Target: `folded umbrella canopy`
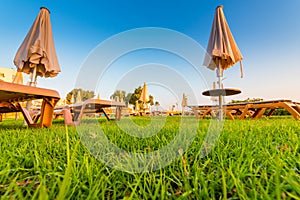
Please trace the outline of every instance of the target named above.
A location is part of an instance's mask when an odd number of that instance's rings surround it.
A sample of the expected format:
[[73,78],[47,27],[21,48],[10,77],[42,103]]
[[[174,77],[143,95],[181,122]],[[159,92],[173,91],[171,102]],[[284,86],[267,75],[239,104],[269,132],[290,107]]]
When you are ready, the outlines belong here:
[[[225,17],[223,11],[223,6],[218,6],[216,9],[212,27],[208,44],[207,49],[207,53],[204,60],[204,65],[208,67],[209,69],[213,70],[218,69],[218,77],[222,75],[224,70],[232,66],[243,59],[243,57],[235,41],[228,25]],[[242,75],[242,67],[241,70],[241,77]]]
[[144,103],[146,103],[150,100],[147,87],[145,82],[144,84],[141,95],[139,99],[141,101]]
[[50,11],[46,8],[42,7],[30,30],[19,48],[14,59],[14,63],[18,69],[18,70],[31,75],[31,81],[30,85],[36,85],[36,76],[47,77],[55,77],[61,70],[58,62],[53,40],[52,31],[50,20]]
[[143,109],[147,109],[147,107],[148,109],[147,104],[149,101],[150,100],[147,87],[145,82],[142,90],[141,95],[139,99],[141,102],[142,100],[142,103]]

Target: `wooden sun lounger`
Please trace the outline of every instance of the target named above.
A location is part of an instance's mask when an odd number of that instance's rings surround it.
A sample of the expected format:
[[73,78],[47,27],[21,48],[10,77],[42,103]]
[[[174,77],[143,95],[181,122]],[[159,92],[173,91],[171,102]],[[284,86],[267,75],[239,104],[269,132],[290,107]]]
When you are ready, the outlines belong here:
[[[56,116],[62,115],[64,116],[65,124],[70,125],[76,125],[80,123],[84,114],[101,113],[103,113],[107,119],[108,120],[120,120],[121,116],[122,107],[126,107],[124,102],[118,102],[106,100],[93,99],[89,99],[81,103],[69,105],[68,107],[59,107],[55,108],[56,112],[55,113]],[[114,107],[116,108],[115,117],[114,119],[111,118],[109,113],[104,109],[107,108],[112,108],[110,107]]]
[[[28,123],[29,127],[51,127],[52,123],[53,114],[55,105],[59,101],[60,97],[57,91],[48,89],[29,86],[11,83],[5,82],[0,82],[0,113],[21,112],[23,115],[26,122]],[[32,119],[27,110],[21,107],[19,103],[26,101],[34,100],[37,99],[43,99],[40,115],[38,115]]]
[[[278,109],[284,109],[288,111],[296,120],[300,120],[300,103],[289,100],[272,100],[274,101],[251,102],[224,105],[224,110],[229,119],[233,120],[237,119],[241,120],[247,117],[254,118],[259,118],[264,115],[268,117],[272,115]],[[189,106],[193,111],[195,115],[198,119],[204,119],[208,115],[214,115],[215,112],[218,112],[218,107],[211,105],[204,105],[200,106]]]

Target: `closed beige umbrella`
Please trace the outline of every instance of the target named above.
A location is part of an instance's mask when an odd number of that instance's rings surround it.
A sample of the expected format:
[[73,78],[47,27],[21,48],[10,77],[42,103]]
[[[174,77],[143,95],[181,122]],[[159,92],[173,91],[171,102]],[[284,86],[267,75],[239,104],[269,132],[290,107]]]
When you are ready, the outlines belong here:
[[187,96],[183,93],[182,102],[181,104],[182,108],[182,116],[184,116],[184,111],[186,106],[187,108],[188,104],[188,100]]
[[187,97],[183,92],[182,104],[181,102],[182,107],[187,107],[188,105],[188,101]]
[[[207,55],[205,56],[204,65],[208,67],[209,69],[213,70],[217,69],[218,77],[222,75],[224,70],[232,66],[243,59],[243,57],[236,43],[230,30],[223,12],[223,6],[218,6],[216,9],[212,27],[210,36],[207,48]],[[241,73],[242,76],[242,70]]]
[[147,104],[149,101],[150,100],[147,87],[145,82],[144,84],[141,95],[139,99],[141,102],[142,100],[142,105],[143,107],[145,113],[147,108],[148,108]]
[[145,82],[144,84],[141,95],[139,99],[141,101],[144,103],[146,103],[150,100],[147,87]]
[[[236,43],[230,30],[223,12],[223,6],[217,6],[215,13],[212,27],[208,44],[207,49],[207,53],[204,60],[204,65],[208,67],[209,69],[214,70],[216,69],[218,79],[218,83],[219,89],[223,89],[222,80],[223,75],[223,71],[232,66],[243,59],[243,57]],[[219,119],[222,120],[222,95],[219,95]],[[242,66],[240,61],[241,78],[243,77]]]
[[140,109],[140,107],[138,101],[136,101],[135,107],[135,111],[139,111]]
[[19,48],[14,59],[14,63],[18,69],[18,70],[31,75],[31,81],[30,85],[36,85],[36,76],[47,77],[55,77],[61,70],[58,62],[53,40],[52,31],[50,20],[50,11],[46,8],[42,7],[30,30]]

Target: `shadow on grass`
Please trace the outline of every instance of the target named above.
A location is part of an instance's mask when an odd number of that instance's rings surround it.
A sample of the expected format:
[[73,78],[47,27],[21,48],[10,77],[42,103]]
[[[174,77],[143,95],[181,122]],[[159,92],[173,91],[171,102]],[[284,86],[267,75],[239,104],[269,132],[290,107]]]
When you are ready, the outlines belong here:
[[0,124],[0,130],[9,129],[27,129],[28,127],[24,125],[24,121],[21,119],[17,120],[13,119],[3,119],[2,123],[1,121]]
[[[97,119],[91,118],[85,118],[84,120],[83,118],[80,124],[92,124],[96,122],[99,124],[102,124],[116,122],[112,120],[113,121],[108,121],[107,119],[101,118]],[[52,124],[55,125],[64,125],[64,119],[57,119],[53,120]]]

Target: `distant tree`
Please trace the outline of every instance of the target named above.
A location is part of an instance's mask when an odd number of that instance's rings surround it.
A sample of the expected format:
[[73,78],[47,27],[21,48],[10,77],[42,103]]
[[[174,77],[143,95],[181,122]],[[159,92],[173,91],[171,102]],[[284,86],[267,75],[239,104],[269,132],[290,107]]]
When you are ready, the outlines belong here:
[[124,99],[126,95],[126,91],[116,90],[110,97],[111,100],[117,101],[121,102],[125,100]]
[[149,102],[148,102],[152,107],[154,104],[154,97],[151,95],[149,95]]
[[255,102],[259,102],[264,100],[260,98],[251,98],[253,99],[248,98],[244,100],[233,100],[229,103],[235,104],[233,103],[240,103]]
[[172,105],[171,109],[172,113],[175,109],[175,105]]
[[131,96],[129,102],[131,104],[135,107],[134,108],[136,107],[136,102],[138,101],[139,103],[139,99],[141,95],[142,91],[142,87],[140,86],[134,90],[134,92]]
[[128,107],[130,99],[133,94],[134,93],[128,93],[124,99],[125,102],[127,107]]
[[110,97],[111,100],[122,102],[125,102],[126,106],[128,106],[132,93],[130,93],[126,94],[126,91],[122,90],[123,91],[119,90],[116,90]]
[[84,101],[88,99],[93,98],[95,96],[94,91],[84,90],[80,88],[76,88],[74,89],[67,94],[66,98],[66,102],[67,104],[71,104],[77,102]]
[[157,111],[158,109],[158,108],[160,105],[161,104],[157,101],[155,101],[155,104],[154,104],[156,108]]
[[[273,115],[278,116],[282,116],[291,115],[288,111],[282,108],[279,108],[278,110],[277,108]],[[268,113],[268,112],[269,111],[265,112]]]

